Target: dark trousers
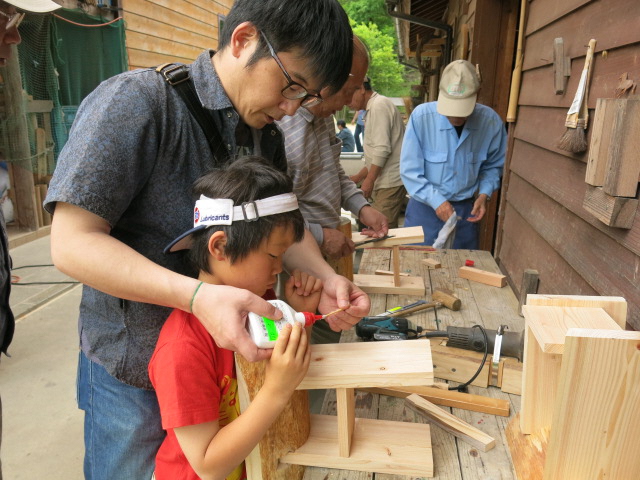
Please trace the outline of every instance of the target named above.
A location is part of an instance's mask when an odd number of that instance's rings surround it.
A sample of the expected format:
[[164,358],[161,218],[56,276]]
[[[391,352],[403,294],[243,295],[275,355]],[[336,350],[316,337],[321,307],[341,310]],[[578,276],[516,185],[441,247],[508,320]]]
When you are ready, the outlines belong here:
[[[424,245],[432,246],[437,237],[438,233],[444,224],[437,216],[434,209],[429,206],[411,198],[406,209],[404,227],[417,226],[422,226],[424,231]],[[454,242],[452,248],[457,249],[478,249],[478,224],[467,221],[473,208],[474,198],[462,201],[450,202],[459,218],[456,225]]]
[[360,134],[362,134],[362,143],[364,140],[364,126],[356,123],[354,134],[356,149],[356,151],[361,152],[363,152],[363,146],[360,139]]

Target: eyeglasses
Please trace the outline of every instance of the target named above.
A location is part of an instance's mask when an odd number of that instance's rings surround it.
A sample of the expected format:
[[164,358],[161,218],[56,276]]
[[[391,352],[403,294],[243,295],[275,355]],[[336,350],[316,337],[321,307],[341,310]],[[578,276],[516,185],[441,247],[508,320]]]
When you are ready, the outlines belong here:
[[6,18],[5,30],[8,30],[14,27],[18,27],[21,23],[25,17],[25,13],[16,12],[12,14],[8,14],[0,10],[0,15]]
[[283,73],[288,82],[287,86],[281,90],[281,94],[286,98],[292,100],[301,100],[300,105],[303,107],[311,107],[317,105],[323,101],[322,97],[318,94],[311,94],[300,84],[292,80],[266,36],[262,31],[261,33],[272,57],[276,62]]

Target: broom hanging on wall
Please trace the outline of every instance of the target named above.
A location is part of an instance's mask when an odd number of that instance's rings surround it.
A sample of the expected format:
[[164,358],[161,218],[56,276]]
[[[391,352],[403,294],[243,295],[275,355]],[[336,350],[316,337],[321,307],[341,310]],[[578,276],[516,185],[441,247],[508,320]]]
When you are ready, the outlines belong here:
[[565,122],[566,131],[558,142],[558,148],[573,153],[581,153],[587,150],[587,144],[585,131],[588,124],[588,87],[590,82],[591,72],[591,66],[596,45],[596,39],[591,39],[589,43],[584,66],[576,93],[567,115]]

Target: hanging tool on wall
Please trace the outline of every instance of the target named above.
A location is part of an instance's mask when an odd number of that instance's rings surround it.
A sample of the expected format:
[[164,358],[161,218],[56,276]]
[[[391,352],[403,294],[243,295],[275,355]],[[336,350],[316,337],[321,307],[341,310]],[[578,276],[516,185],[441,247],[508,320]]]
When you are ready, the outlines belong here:
[[573,153],[581,153],[587,150],[587,144],[585,132],[588,124],[588,91],[591,74],[591,67],[596,45],[596,39],[591,39],[589,43],[584,66],[576,93],[567,115],[565,122],[566,131],[558,143],[558,148]]

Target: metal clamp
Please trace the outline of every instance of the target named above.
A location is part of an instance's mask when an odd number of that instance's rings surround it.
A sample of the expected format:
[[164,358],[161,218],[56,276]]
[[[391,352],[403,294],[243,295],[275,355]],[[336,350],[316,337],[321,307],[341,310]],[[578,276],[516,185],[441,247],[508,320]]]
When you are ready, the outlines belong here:
[[[248,202],[242,202],[241,207],[244,218],[245,221],[252,222],[256,221],[260,218],[256,203],[255,201],[252,201]],[[247,214],[247,206],[253,206],[255,217],[250,218]]]

